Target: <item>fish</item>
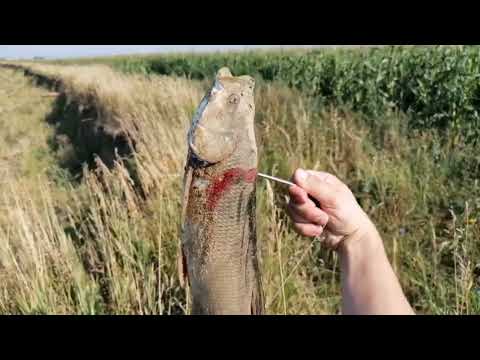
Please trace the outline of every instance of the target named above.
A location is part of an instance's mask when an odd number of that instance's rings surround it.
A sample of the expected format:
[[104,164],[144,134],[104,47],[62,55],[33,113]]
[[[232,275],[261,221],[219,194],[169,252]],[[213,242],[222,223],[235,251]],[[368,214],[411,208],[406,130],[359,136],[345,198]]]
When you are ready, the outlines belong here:
[[250,75],[233,76],[228,67],[217,70],[213,84],[201,101],[195,113],[187,136],[188,150],[184,172],[181,223],[181,239],[179,249],[179,273],[182,285],[190,287],[191,315],[264,315],[264,299],[259,262],[256,226],[256,186],[258,154],[255,132],[255,104],[254,99],[255,79]]

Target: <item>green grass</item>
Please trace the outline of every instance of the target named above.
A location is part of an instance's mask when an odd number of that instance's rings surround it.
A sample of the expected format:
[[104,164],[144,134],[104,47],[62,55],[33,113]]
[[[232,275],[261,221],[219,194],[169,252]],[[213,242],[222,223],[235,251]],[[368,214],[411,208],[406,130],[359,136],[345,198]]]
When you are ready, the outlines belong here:
[[[310,168],[332,172],[345,181],[357,196],[364,209],[369,213],[381,232],[390,258],[412,303],[417,311],[428,313],[478,313],[474,290],[479,285],[478,270],[476,276],[474,268],[479,265],[480,257],[479,247],[475,245],[479,237],[480,194],[479,179],[478,145],[467,144],[449,137],[432,130],[425,132],[410,132],[405,125],[404,115],[394,113],[384,118],[376,118],[374,127],[361,116],[336,110],[321,113],[314,111],[316,105],[307,103],[303,109],[307,115],[302,123],[302,106],[295,103],[295,97],[290,97],[289,101],[267,104],[260,101],[259,108],[267,112],[265,117],[260,117],[260,125],[269,131],[260,135],[265,140],[263,145],[262,170],[288,178],[296,167]],[[305,273],[317,271],[322,263],[319,279],[312,284],[317,301],[325,296],[338,294],[338,268],[335,257],[316,245],[301,268]],[[293,269],[303,249],[308,249],[308,243],[292,234],[284,210],[276,214],[283,225],[282,242],[289,245],[283,249],[284,259],[292,258],[292,265],[284,264],[287,273]],[[301,302],[297,298],[304,296],[304,287],[296,293],[292,291],[288,308],[293,308]],[[339,298],[329,299],[329,312],[338,309]],[[271,229],[272,218],[262,216],[260,221],[263,227]],[[279,207],[284,203],[282,190],[279,186],[275,203]],[[283,305],[277,301],[275,309],[280,313]],[[290,286],[295,288],[300,282],[296,279]]]
[[393,108],[408,114],[409,127],[416,128],[456,129],[470,141],[476,141],[480,135],[480,50],[478,46],[390,46],[385,48],[329,50],[325,49],[308,51],[302,50],[280,52],[258,51],[243,53],[222,53],[197,55],[185,54],[138,56],[124,56],[64,61],[59,63],[103,63],[125,72],[134,73],[186,76],[193,79],[209,78],[220,67],[229,66],[234,74],[250,74],[267,81],[280,81],[315,98],[323,105],[346,106],[371,118],[382,116]]
[[[12,190],[3,195],[10,199],[8,213],[0,225],[0,274],[5,275],[0,294],[0,313],[89,313],[166,314],[188,312],[187,293],[179,285],[176,270],[181,187],[186,147],[184,139],[189,122],[208,82],[138,75],[104,75],[105,70],[88,67],[70,68],[54,67],[47,70],[70,80],[69,85],[80,98],[90,94],[92,101],[106,112],[113,111],[122,118],[126,126],[133,120],[140,127],[135,134],[139,148],[133,159],[143,194],[139,195],[122,163],[111,169],[101,166],[95,171],[86,170],[80,183],[72,183],[65,177],[62,187],[70,190],[62,193],[57,182],[45,179],[37,185],[40,191],[29,193],[19,180],[9,182]],[[346,105],[327,106],[316,96],[305,96],[304,90],[290,87],[281,81],[259,81],[256,93],[256,119],[261,171],[288,178],[297,166],[332,172],[348,184],[381,232],[390,259],[408,297],[417,312],[432,314],[480,314],[478,290],[480,286],[480,175],[480,145],[454,129],[411,128],[412,114],[389,109],[378,115],[367,115]],[[259,181],[257,222],[268,314],[309,314],[340,313],[340,303],[338,258],[319,244],[294,233],[285,211],[286,195],[284,187]],[[51,156],[35,149],[31,159],[42,159]],[[88,86],[87,74],[95,74],[96,87]],[[43,125],[38,117],[32,128]]]

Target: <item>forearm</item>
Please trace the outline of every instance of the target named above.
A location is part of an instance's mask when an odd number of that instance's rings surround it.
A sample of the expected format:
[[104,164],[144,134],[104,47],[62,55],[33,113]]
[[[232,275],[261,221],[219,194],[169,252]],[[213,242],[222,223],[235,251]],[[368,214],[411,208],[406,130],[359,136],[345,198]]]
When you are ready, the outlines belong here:
[[380,236],[372,224],[364,233],[354,235],[358,238],[346,239],[343,245],[339,250],[342,274],[343,314],[349,314],[414,315],[413,311],[404,295],[398,280],[389,262]]

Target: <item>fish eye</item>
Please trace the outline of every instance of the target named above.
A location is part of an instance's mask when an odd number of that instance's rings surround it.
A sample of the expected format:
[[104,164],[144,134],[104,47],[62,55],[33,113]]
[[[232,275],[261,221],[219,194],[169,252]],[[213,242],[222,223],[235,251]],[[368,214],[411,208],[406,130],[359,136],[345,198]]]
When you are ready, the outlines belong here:
[[238,104],[240,100],[240,98],[237,94],[233,94],[229,96],[228,101],[229,104]]

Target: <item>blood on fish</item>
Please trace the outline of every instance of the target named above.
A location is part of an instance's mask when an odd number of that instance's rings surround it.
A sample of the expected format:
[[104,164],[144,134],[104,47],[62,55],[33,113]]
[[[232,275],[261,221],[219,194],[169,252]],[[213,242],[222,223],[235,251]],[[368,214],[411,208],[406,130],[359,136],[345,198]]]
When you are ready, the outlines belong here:
[[257,174],[257,169],[254,168],[249,170],[244,174],[244,179],[247,183],[251,183],[255,182],[255,181]]
[[207,206],[209,210],[213,210],[216,206],[219,200],[224,193],[241,177],[242,173],[241,169],[237,168],[233,168],[228,170],[222,175],[214,179],[208,190]]
[[243,179],[246,183],[253,183],[255,180],[257,172],[255,168],[246,170],[239,168],[233,168],[228,170],[220,176],[214,179],[208,189],[207,206],[209,210],[213,210],[222,196],[224,194],[230,189],[232,185]]

